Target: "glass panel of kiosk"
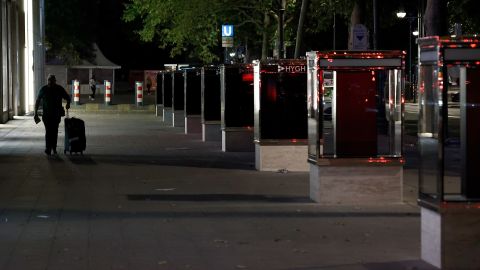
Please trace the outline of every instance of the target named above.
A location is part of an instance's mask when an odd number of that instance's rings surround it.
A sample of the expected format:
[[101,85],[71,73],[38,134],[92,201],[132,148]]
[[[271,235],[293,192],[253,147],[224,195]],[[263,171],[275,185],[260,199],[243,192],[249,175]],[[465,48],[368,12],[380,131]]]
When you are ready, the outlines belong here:
[[316,160],[318,157],[318,153],[323,152],[323,149],[319,149],[320,145],[321,145],[318,137],[319,133],[319,128],[318,119],[323,119],[323,111],[325,110],[319,111],[318,108],[318,104],[320,101],[319,93],[318,74],[318,65],[317,67],[318,59],[316,56],[316,52],[307,52],[307,101],[308,145],[308,154],[309,160]]
[[[403,83],[403,64],[404,52],[312,52],[307,55],[309,63],[308,79],[309,125],[309,158],[354,158],[365,157],[374,159],[388,157],[397,158],[402,156],[403,99],[402,95]],[[317,146],[311,146],[315,141]],[[317,121],[313,122],[314,116]]]
[[173,78],[173,72],[164,72],[163,75],[162,93],[163,95],[164,107],[171,108],[172,106],[172,100],[173,84],[172,86]]
[[177,111],[180,110],[184,110],[184,92],[185,84],[184,71],[177,71],[173,72],[173,92],[172,97],[173,101],[173,110]]
[[163,72],[158,72],[156,76],[157,86],[157,91],[155,91],[156,97],[156,104],[159,105],[163,105],[163,76],[164,76]]
[[259,79],[258,84],[255,88],[255,99],[256,104],[255,109],[255,140],[260,141],[267,141],[265,140],[277,141],[281,140],[296,143],[302,141],[306,144],[307,134],[307,85],[306,60],[296,60],[286,59],[284,60],[274,60],[254,63],[255,75],[255,80]]
[[248,128],[252,128],[254,124],[254,106],[253,83],[253,68],[251,64],[238,64],[234,65],[221,65],[220,68],[221,92],[221,114],[222,128],[237,127]]
[[474,38],[431,37],[419,39],[420,60],[419,71],[419,151],[420,155],[419,188],[421,202],[435,203],[437,205],[442,202],[455,202],[480,201],[480,171],[477,166],[480,162],[480,48],[480,39]]
[[221,119],[220,79],[220,72],[218,67],[207,66],[202,68],[201,86],[202,98],[202,122],[204,123],[210,121],[220,121]]
[[199,69],[189,69],[185,71],[185,90],[184,88],[185,94],[185,108],[186,116],[193,115],[201,115],[201,73]]

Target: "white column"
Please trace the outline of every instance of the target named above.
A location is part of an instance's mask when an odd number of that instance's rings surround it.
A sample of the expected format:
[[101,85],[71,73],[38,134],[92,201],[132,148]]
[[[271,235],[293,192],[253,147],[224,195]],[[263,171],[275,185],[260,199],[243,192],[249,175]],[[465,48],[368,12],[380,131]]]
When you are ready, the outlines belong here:
[[44,43],[44,9],[43,0],[23,0],[23,11],[25,15],[24,33],[25,37],[24,58],[24,75],[25,83],[23,91],[24,91],[24,108],[27,113],[33,111],[37,91],[45,83],[44,64],[45,60]]

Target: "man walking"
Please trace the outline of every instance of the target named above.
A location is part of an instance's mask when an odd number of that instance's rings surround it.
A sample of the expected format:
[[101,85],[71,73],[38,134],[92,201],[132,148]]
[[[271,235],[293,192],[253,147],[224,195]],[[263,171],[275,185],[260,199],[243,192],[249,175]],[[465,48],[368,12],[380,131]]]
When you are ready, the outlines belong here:
[[66,107],[67,111],[70,107],[71,98],[63,87],[56,84],[56,80],[55,75],[48,75],[48,84],[42,87],[39,92],[35,104],[35,111],[34,119],[37,124],[40,120],[38,113],[40,102],[42,102],[43,113],[42,118],[46,130],[45,139],[46,146],[45,153],[48,155],[55,154],[57,154],[56,147],[57,145],[58,129],[61,118],[64,114],[64,110],[62,104],[62,98],[67,101]]

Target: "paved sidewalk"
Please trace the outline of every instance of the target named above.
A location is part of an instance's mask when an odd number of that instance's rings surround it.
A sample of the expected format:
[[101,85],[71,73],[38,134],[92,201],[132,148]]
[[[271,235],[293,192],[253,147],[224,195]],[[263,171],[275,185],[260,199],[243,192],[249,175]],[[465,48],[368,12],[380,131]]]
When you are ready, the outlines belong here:
[[[406,169],[407,204],[385,206],[341,205],[323,206],[312,203],[308,198],[308,173],[279,173],[254,171],[254,153],[223,153],[219,142],[202,143],[199,135],[185,135],[182,128],[165,127],[160,120],[151,114],[91,114],[71,112],[86,121],[87,137],[87,149],[84,156],[60,155],[56,158],[48,158],[43,153],[43,124],[35,125],[31,117],[21,117],[0,126],[0,270],[29,269],[197,269],[201,270],[250,269],[268,270],[272,269],[311,270],[315,269],[358,270],[435,269],[419,260],[420,252],[419,211],[415,204],[414,170]],[[58,141],[63,143],[63,123]],[[63,153],[63,144],[59,144],[59,153]]]
[[105,105],[105,100],[103,95],[97,94],[95,100],[90,100],[87,94],[80,96],[80,105],[75,105],[72,99],[71,112],[88,113],[146,113],[155,114],[155,99],[155,92],[150,95],[144,94],[143,105],[138,107],[133,92],[124,91],[120,92],[117,92],[112,98],[110,105]]

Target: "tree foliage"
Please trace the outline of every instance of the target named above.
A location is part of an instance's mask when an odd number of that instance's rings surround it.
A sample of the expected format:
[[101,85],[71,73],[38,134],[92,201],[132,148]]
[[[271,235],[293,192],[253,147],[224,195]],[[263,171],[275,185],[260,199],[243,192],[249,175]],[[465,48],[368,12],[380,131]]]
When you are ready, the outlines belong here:
[[478,4],[478,0],[457,0],[455,1],[448,1],[447,5],[447,9],[449,13],[449,20],[450,32],[452,33],[454,32],[452,28],[455,23],[462,23],[462,30],[463,34],[480,34],[480,20]]
[[47,58],[59,58],[69,65],[78,64],[81,59],[92,60],[94,56],[92,44],[95,42],[96,32],[95,30],[96,26],[97,13],[96,9],[91,7],[97,6],[97,0],[71,0],[67,1],[61,0],[45,0],[45,18],[46,24],[45,28],[46,36]]
[[[266,41],[270,47],[277,36],[276,23],[271,23],[278,19],[279,0],[199,0],[195,1],[185,0],[129,0],[125,6],[123,19],[128,22],[138,22],[141,26],[137,32],[142,41],[156,42],[163,48],[169,49],[172,57],[177,55],[186,53],[192,58],[197,58],[204,62],[208,63],[219,60],[220,32],[221,24],[235,24],[235,39],[237,43],[249,43],[249,49],[260,48],[264,35],[268,35]],[[296,27],[291,23],[295,13],[297,0],[288,0],[285,9],[286,27]],[[292,41],[291,34],[286,36]]]

